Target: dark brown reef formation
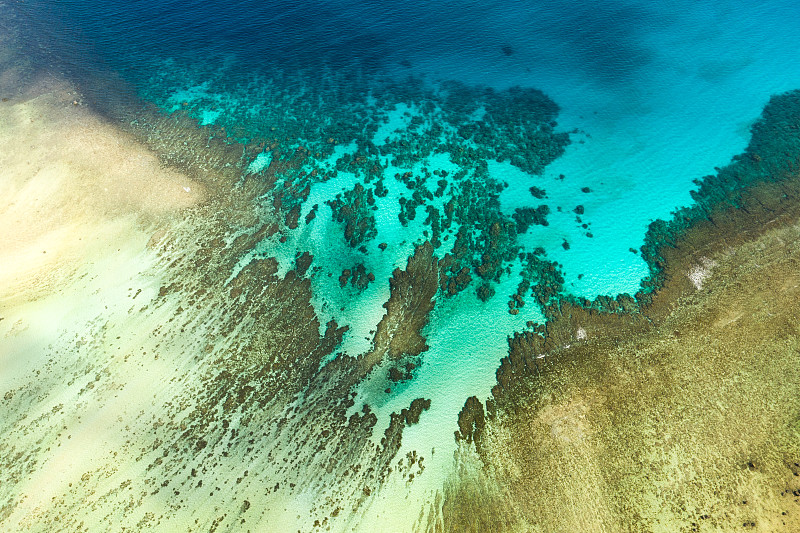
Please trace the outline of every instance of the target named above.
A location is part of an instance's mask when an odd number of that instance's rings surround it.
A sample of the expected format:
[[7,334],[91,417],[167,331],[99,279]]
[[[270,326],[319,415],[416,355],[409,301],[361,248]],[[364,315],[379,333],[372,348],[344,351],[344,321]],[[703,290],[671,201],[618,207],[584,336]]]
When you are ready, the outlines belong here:
[[509,355],[502,361],[490,400],[468,399],[458,419],[461,469],[447,490],[440,522],[429,524],[432,531],[794,531],[800,529],[800,381],[796,370],[800,361],[800,231],[800,90],[773,97],[752,129],[752,138],[746,150],[727,166],[699,181],[693,206],[678,210],[671,220],[652,223],[641,251],[651,270],[635,300],[627,295],[586,300],[560,298],[548,308],[549,321],[509,338]]

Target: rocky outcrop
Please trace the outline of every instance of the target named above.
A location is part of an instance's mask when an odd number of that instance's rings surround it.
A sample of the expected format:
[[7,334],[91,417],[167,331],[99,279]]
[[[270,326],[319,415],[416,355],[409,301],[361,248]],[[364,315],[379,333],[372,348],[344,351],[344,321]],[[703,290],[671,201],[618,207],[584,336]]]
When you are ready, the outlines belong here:
[[417,356],[428,348],[421,331],[428,321],[428,316],[434,305],[434,297],[438,289],[438,260],[433,254],[433,247],[428,241],[416,248],[414,255],[409,258],[405,270],[396,269],[390,281],[390,298],[384,305],[386,313],[377,326],[373,349],[368,353],[358,358],[364,374],[370,372],[374,366],[385,360],[391,361],[406,357]]

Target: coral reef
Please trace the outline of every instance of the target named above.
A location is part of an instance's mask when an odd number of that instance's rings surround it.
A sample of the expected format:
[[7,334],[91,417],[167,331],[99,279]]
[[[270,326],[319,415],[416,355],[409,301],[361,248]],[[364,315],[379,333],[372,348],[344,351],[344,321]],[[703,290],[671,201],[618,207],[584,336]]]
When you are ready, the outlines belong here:
[[354,288],[360,291],[365,289],[369,283],[375,281],[375,277],[373,273],[367,273],[366,268],[362,262],[352,268],[343,270],[339,278],[340,287],[344,288],[349,283]]
[[433,254],[433,246],[427,242],[416,248],[415,253],[408,260],[406,270],[396,269],[390,281],[390,299],[383,305],[387,312],[377,326],[373,349],[368,353],[358,357],[364,375],[369,373],[373,367],[385,359],[391,361],[406,357],[415,357],[429,348],[419,332],[428,321],[428,314],[433,309],[435,296],[439,287],[438,278],[437,259]]
[[517,225],[517,229],[518,233],[525,233],[530,225],[537,225],[548,226],[549,224],[546,217],[550,214],[550,208],[546,205],[541,205],[535,208],[517,208],[512,216]]
[[334,220],[345,223],[344,236],[345,240],[353,247],[357,247],[377,236],[373,212],[375,202],[372,188],[367,189],[358,182],[352,190],[347,191],[342,195],[337,195],[336,198],[327,202],[331,208]]
[[[635,300],[629,294],[588,300],[554,295],[547,306],[547,325],[533,325],[509,339],[509,352],[497,372],[497,383],[484,408],[477,398],[468,398],[459,420],[461,474],[450,487],[443,509],[444,530],[594,529],[677,530],[735,530],[794,531],[797,527],[797,422],[800,412],[796,397],[797,329],[792,318],[797,312],[797,276],[800,251],[796,222],[800,215],[800,91],[773,97],[752,129],[752,138],[746,152],[716,174],[700,181],[693,206],[678,210],[670,221],[656,221],[650,226],[642,252],[652,271]],[[690,274],[704,269],[701,283]],[[502,512],[496,510],[496,501],[504,501]]]

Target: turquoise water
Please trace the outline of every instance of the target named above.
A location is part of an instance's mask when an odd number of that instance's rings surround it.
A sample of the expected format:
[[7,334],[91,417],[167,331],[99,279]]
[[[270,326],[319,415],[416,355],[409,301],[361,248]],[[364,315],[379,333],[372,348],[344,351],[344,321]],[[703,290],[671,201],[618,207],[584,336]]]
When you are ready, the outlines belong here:
[[[554,3],[538,6],[522,2],[480,3],[480,18],[474,15],[478,5],[443,2],[426,9],[387,3],[344,8],[333,3],[307,8],[239,3],[232,14],[208,2],[179,7],[166,2],[156,27],[146,27],[137,16],[148,4],[140,1],[127,8],[67,3],[63,12],[88,17],[82,24],[99,35],[93,50],[107,56],[124,45],[113,41],[114,33],[134,29],[141,33],[127,38],[123,49],[132,59],[121,65],[144,94],[172,111],[188,102],[200,123],[254,125],[264,105],[288,115],[298,114],[292,96],[318,82],[322,94],[352,96],[334,86],[343,82],[339,74],[359,73],[358,91],[368,91],[373,80],[365,72],[401,79],[408,74],[502,88],[518,85],[540,88],[560,106],[559,130],[578,130],[564,156],[551,163],[535,181],[564,212],[553,212],[549,227],[533,226],[521,240],[528,248],[543,246],[550,257],[563,265],[569,291],[591,298],[597,294],[635,293],[647,267],[630,249],[638,249],[647,223],[688,202],[692,180],[712,172],[745,146],[749,125],[771,94],[797,87],[798,73],[791,66],[796,57],[796,5],[791,2],[742,3],[729,1],[706,5],[694,3],[613,2],[602,7]],[[504,211],[537,203],[525,193],[531,179],[508,165],[493,165],[492,175],[510,186],[501,194]],[[583,204],[592,239],[574,220],[572,208]],[[313,41],[308,54],[337,56],[321,67],[304,55],[303,45]],[[352,31],[352,42],[322,41]],[[193,19],[213,15],[217,19],[204,25]],[[108,19],[115,21],[110,28],[98,26]],[[274,41],[266,33],[281,28]],[[581,195],[580,188],[589,186],[593,193]],[[162,43],[155,51],[142,47]],[[322,87],[328,77],[333,89]],[[571,249],[560,246],[565,238]]]
[[[533,225],[518,240],[528,251],[540,246],[563,267],[568,292],[591,298],[600,294],[635,293],[648,270],[637,251],[649,223],[690,202],[692,180],[713,172],[746,146],[750,126],[771,94],[800,86],[800,71],[791,67],[797,57],[796,5],[791,3],[754,5],[731,2],[702,6],[695,3],[643,6],[642,22],[618,29],[624,40],[597,61],[591,50],[576,51],[548,30],[542,40],[532,37],[546,22],[525,19],[523,4],[513,4],[528,25],[521,23],[507,4],[485,6],[479,21],[471,21],[462,31],[486,38],[507,41],[515,51],[507,57],[491,46],[459,55],[409,57],[411,73],[436,81],[452,79],[503,89],[518,84],[541,89],[560,106],[558,130],[573,131],[566,152],[536,177],[506,162],[489,161],[489,175],[509,186],[499,195],[504,213],[541,204],[527,192],[532,184],[545,190],[551,210],[548,226]],[[365,384],[364,401],[370,403],[383,421],[418,397],[434,398],[429,416],[407,434],[406,449],[438,449],[442,453],[429,457],[430,465],[447,460],[453,439],[438,428],[453,420],[468,395],[486,396],[494,381],[494,369],[506,350],[506,335],[523,328],[528,320],[542,321],[541,313],[531,304],[518,316],[509,316],[502,300],[515,291],[515,272],[504,277],[493,302],[484,303],[468,293],[438,305],[427,332],[429,345],[415,379],[385,399]],[[288,247],[264,252],[283,254],[285,266],[297,251],[309,249],[325,271],[335,272],[333,278],[314,277],[318,312],[352,327],[342,349],[349,354],[366,352],[389,291],[385,284],[376,284],[357,296],[339,290],[335,275],[348,248],[338,240],[329,215],[322,206],[313,228],[297,230]],[[394,267],[401,267],[424,229],[420,224],[398,225],[396,200],[392,194],[378,202],[377,241],[389,243],[391,254],[372,251],[367,259],[378,280],[387,280]],[[313,186],[300,218],[315,204],[353,185],[353,177],[340,175],[337,181]],[[391,118],[374,137],[376,143],[424,112],[404,107]],[[594,16],[585,8],[573,22],[580,38],[605,39],[604,30],[581,27]],[[430,166],[456,171],[445,156]],[[573,210],[578,204],[584,206],[583,229]],[[621,10],[619,24],[632,24]],[[207,110],[199,106],[199,115],[208,120]],[[222,108],[226,97],[216,94]],[[347,302],[345,312],[336,312]]]
[[[443,214],[450,198],[469,196],[475,209],[441,231],[437,257],[452,253],[461,227],[477,242],[487,237],[493,219],[512,223],[517,210],[548,205],[547,225],[531,223],[524,232],[502,233],[499,266],[483,278],[476,272],[488,244],[476,244],[465,264],[473,280],[453,296],[440,295],[425,333],[430,349],[422,355],[411,379],[394,385],[391,394],[384,394],[385,380],[374,376],[361,384],[353,411],[369,402],[384,427],[390,415],[420,397],[433,399],[431,409],[407,434],[403,449],[437,449],[428,461],[441,472],[453,449],[452,427],[466,396],[488,397],[509,335],[545,318],[529,291],[512,315],[508,305],[527,263],[517,256],[537,251],[564,275],[562,293],[591,298],[598,295],[635,294],[648,271],[638,252],[648,223],[689,202],[694,180],[713,172],[746,146],[750,126],[771,94],[800,87],[800,69],[796,68],[800,7],[791,1],[753,3],[729,0],[710,4],[691,2],[614,2],[602,4],[506,2],[441,2],[416,6],[398,2],[350,4],[329,2],[302,7],[279,3],[133,3],[122,8],[99,2],[27,7],[31,20],[56,22],[48,37],[67,46],[66,64],[79,76],[100,64],[117,72],[164,112],[188,111],[200,124],[221,126],[238,140],[267,146],[247,167],[256,177],[268,175],[272,164],[302,145],[313,153],[297,171],[279,174],[276,189],[281,195],[284,215],[297,205],[297,227],[288,231],[285,243],[269,238],[241,258],[240,267],[255,257],[278,257],[282,274],[295,267],[296,255],[307,251],[314,257],[311,273],[315,309],[323,325],[331,318],[350,328],[335,356],[367,353],[389,297],[389,279],[423,240],[438,238],[432,223],[426,222],[428,206]],[[375,195],[360,204],[359,218],[370,220],[365,234],[347,237],[346,220],[336,220],[335,202],[361,185]],[[362,289],[339,277],[360,265],[375,278]],[[424,198],[412,215],[402,207],[416,192]],[[381,167],[378,173],[353,162],[359,155]],[[489,128],[487,135],[461,133],[464,126]],[[531,186],[544,190],[542,199],[532,195]],[[494,293],[478,297],[482,284]],[[375,186],[382,179],[385,196]]]
[[[542,39],[530,38],[527,22],[537,14],[510,16],[504,5],[488,6],[480,31],[494,35],[510,32],[514,54],[499,61],[488,53],[485,57],[454,58],[445,70],[439,63],[429,68],[443,77],[454,77],[501,87],[522,83],[540,87],[560,105],[559,124],[564,130],[579,129],[590,137],[576,135],[565,156],[555,161],[545,172],[545,182],[567,208],[581,202],[592,224],[594,240],[584,239],[568,215],[560,226],[538,231],[529,244],[542,243],[552,257],[564,265],[570,289],[591,298],[594,294],[634,293],[647,268],[628,248],[638,248],[648,222],[666,216],[676,207],[690,203],[689,193],[694,179],[714,172],[745,147],[751,125],[770,95],[797,87],[798,71],[790,66],[797,59],[797,4],[790,2],[719,2],[715,3],[675,2],[668,5],[645,2],[612,3],[608,15],[619,9],[621,29],[614,33],[625,36],[625,44],[635,48],[628,63],[624,50],[604,41],[605,30],[591,27],[603,13],[589,15],[597,7],[578,7],[561,34],[566,43],[545,28],[550,18],[531,23],[545,35]],[[608,45],[608,54],[622,54],[607,61],[627,75],[621,77],[597,75],[604,62],[571,50],[568,42],[585,35]],[[507,177],[511,186],[503,196],[510,210],[525,200],[525,184]],[[638,10],[642,16],[634,22],[625,15],[627,9]],[[596,194],[581,196],[578,189],[588,185]],[[572,244],[568,252],[557,246],[564,237]],[[567,177],[562,183],[556,179],[561,173]]]

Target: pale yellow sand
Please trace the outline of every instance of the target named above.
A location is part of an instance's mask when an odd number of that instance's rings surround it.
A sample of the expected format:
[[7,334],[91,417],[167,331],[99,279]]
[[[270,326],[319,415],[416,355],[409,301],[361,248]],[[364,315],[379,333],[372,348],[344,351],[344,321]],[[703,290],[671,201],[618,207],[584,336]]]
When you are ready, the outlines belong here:
[[[183,437],[187,423],[199,433],[194,417],[205,408],[223,409],[221,405],[205,406],[205,388],[219,368],[212,351],[234,340],[214,337],[215,304],[191,305],[199,283],[192,260],[172,269],[169,245],[153,246],[164,235],[176,237],[196,251],[195,231],[212,222],[221,206],[208,207],[206,190],[179,172],[163,167],[153,153],[88,108],[70,83],[47,75],[32,75],[25,65],[8,65],[11,56],[0,59],[0,95],[7,98],[0,106],[0,319],[0,531],[105,531],[153,527],[161,531],[207,530],[227,517],[220,529],[252,529],[260,531],[308,530],[317,519],[326,524],[338,503],[329,497],[342,487],[346,494],[337,528],[358,526],[364,515],[382,516],[382,523],[413,523],[418,515],[393,504],[391,495],[406,496],[407,483],[398,477],[386,501],[370,507],[363,487],[325,474],[325,455],[315,464],[313,443],[320,435],[316,419],[302,425],[308,434],[257,434],[257,457],[247,456],[248,438],[236,439],[234,448],[196,451],[194,437]],[[250,197],[240,189],[223,198],[226,217],[252,224]],[[255,418],[249,429],[272,427],[280,415],[252,406],[246,416]],[[306,471],[286,471],[285,462],[301,448],[315,465]],[[229,273],[220,270],[209,289],[225,298],[230,289],[217,286]],[[160,288],[179,282],[195,287],[162,296]],[[197,476],[189,471],[202,464]],[[373,531],[373,520],[362,524]],[[175,247],[176,257],[188,257]]]
[[[0,388],[5,394],[0,410],[4,433],[27,457],[4,457],[0,485],[16,502],[3,501],[3,530],[8,531],[34,524],[42,514],[52,514],[52,497],[62,494],[87,472],[113,466],[113,457],[127,435],[125,418],[153,404],[153,395],[163,388],[158,360],[149,363],[147,369],[116,383],[97,383],[106,390],[87,401],[80,396],[95,383],[80,383],[95,364],[108,364],[108,358],[129,356],[131,347],[113,347],[109,338],[100,339],[97,332],[119,330],[136,302],[134,288],[144,290],[137,301],[144,303],[158,289],[158,279],[152,268],[156,259],[147,246],[154,233],[181,222],[182,210],[203,200],[203,188],[177,172],[164,168],[153,154],[82,105],[79,96],[67,82],[48,77],[36,77],[12,92],[8,85],[22,78],[5,68],[1,83],[9,100],[0,103],[0,349]],[[54,355],[65,340],[90,347],[83,356],[70,361],[56,361]],[[54,439],[47,422],[61,412],[65,440]],[[164,315],[150,315],[143,331],[151,331]],[[20,406],[11,402],[23,388],[30,399]],[[25,467],[35,464],[33,472]]]
[[43,78],[21,94],[0,105],[0,254],[4,259],[0,265],[0,302],[6,307],[63,290],[83,265],[95,262],[129,246],[142,249],[154,228],[179,216],[180,209],[202,200],[203,190],[184,176],[163,167],[153,155],[80,104],[78,95],[65,83]]

